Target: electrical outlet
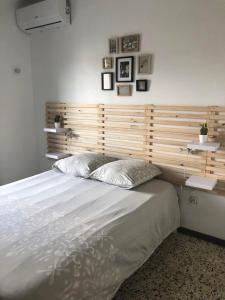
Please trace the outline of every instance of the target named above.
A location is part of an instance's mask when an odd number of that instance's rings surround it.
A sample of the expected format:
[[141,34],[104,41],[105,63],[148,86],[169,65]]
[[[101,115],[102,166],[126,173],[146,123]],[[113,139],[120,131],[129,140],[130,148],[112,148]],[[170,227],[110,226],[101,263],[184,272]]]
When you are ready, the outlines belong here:
[[188,199],[189,203],[192,205],[196,205],[197,207],[198,203],[198,199],[197,196],[193,195],[190,195]]

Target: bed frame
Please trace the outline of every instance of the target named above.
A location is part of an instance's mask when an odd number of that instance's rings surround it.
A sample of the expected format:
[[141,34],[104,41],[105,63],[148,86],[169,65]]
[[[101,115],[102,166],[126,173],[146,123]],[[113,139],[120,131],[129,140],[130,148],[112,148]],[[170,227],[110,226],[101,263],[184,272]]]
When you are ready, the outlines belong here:
[[[176,184],[183,184],[186,179],[192,175],[205,175],[219,179],[218,183],[214,192],[218,193],[225,194],[225,107],[211,106],[169,106],[153,105],[149,104],[145,105],[122,105],[92,104],[88,105],[54,102],[50,102],[46,104],[46,126],[53,127],[55,113],[63,115],[64,125],[65,128],[71,128],[70,134],[57,134],[48,133],[47,143],[49,152],[59,151],[64,153],[95,152],[118,157],[131,157],[144,159],[157,165],[163,170],[162,178]],[[187,147],[187,143],[198,139],[200,123],[207,122],[209,130],[209,141],[218,141],[222,144],[218,152],[208,152],[196,151],[188,154]]]

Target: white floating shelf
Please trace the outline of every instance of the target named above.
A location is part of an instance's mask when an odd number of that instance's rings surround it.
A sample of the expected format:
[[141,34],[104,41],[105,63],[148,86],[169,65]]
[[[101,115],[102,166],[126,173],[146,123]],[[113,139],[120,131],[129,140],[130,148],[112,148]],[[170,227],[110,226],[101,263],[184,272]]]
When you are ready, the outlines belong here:
[[57,152],[50,152],[46,154],[46,157],[49,158],[54,159],[56,160],[65,158],[70,156],[70,154],[63,153]]
[[213,190],[217,183],[217,179],[210,178],[206,177],[196,176],[192,176],[186,180],[185,184],[186,186],[198,188],[208,190]]
[[210,151],[210,152],[213,151],[217,151],[220,146],[220,143],[212,143],[208,142],[203,144],[201,144],[197,142],[187,143],[187,148],[193,150]]
[[69,131],[69,129],[67,128],[44,128],[44,132],[53,133],[65,133]]

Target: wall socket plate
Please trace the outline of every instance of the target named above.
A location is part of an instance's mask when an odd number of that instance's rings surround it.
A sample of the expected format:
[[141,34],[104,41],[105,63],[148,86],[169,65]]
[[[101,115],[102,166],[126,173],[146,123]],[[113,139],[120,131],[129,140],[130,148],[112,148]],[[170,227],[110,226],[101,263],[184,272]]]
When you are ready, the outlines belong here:
[[195,195],[190,195],[188,199],[188,202],[192,205],[196,205],[197,207],[198,203],[198,197]]

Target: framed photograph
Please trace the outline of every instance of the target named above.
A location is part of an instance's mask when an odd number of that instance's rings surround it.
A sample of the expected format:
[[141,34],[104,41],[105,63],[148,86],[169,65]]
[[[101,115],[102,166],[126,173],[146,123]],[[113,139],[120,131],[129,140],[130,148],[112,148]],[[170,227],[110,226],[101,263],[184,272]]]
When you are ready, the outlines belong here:
[[135,35],[130,35],[122,37],[121,38],[120,44],[121,46],[121,51],[122,53],[135,52],[139,52],[140,50],[140,34],[133,34]]
[[104,72],[106,73],[102,73],[101,76],[101,82],[102,90],[113,90],[113,73],[111,72]]
[[103,69],[112,69],[113,67],[113,58],[111,57],[105,57],[105,59],[104,57],[102,61],[103,67]]
[[131,96],[132,94],[132,86],[130,85],[118,85],[117,88],[117,96]]
[[110,39],[109,40],[109,53],[111,54],[115,54],[119,52],[119,38],[112,38]]
[[146,54],[148,55],[140,55],[138,58],[138,74],[150,74],[151,72],[152,55]]
[[117,57],[116,60],[116,81],[119,82],[133,82],[133,75],[134,69],[133,71],[134,65],[134,57],[132,56],[128,57]]
[[136,80],[136,91],[142,92],[146,92],[148,89],[148,80]]

